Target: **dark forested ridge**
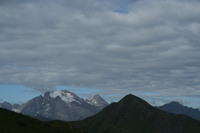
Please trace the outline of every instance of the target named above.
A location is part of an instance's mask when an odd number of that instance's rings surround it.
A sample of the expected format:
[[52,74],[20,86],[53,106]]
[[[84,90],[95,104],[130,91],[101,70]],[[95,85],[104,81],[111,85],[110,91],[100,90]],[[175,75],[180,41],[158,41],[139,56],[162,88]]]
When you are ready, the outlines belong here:
[[71,123],[75,126],[81,128],[89,133],[199,133],[200,131],[200,121],[195,120],[186,116],[182,115],[171,114],[153,107],[143,100],[135,96],[131,95],[127,95],[127,96],[117,103],[114,103],[110,105],[96,115],[94,116],[79,122],[77,122]]
[[46,122],[42,122],[38,120],[34,119],[30,117],[15,113],[4,109],[0,109],[0,133],[83,133],[77,130],[79,129],[73,129],[69,124],[59,121]]

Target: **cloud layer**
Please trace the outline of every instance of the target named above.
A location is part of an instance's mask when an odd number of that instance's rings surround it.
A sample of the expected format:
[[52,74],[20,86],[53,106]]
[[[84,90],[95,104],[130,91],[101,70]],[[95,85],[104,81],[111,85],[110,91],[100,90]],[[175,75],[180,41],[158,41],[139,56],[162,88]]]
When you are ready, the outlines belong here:
[[97,88],[108,90],[120,90],[118,92],[127,92],[139,90],[150,92],[155,92],[162,96],[173,96],[200,95],[200,33],[200,2],[197,0],[145,0],[132,1],[128,0],[122,2],[111,0],[105,0],[101,1],[93,0],[17,0],[1,0],[0,5],[0,84],[19,84],[28,86],[43,91],[47,88],[52,88],[58,85],[64,85]]

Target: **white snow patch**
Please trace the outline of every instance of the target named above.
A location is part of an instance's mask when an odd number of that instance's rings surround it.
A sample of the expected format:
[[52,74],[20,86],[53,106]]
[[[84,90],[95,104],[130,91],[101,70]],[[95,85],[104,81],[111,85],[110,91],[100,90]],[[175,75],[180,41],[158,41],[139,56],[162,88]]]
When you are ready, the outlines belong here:
[[22,112],[18,109],[13,109],[11,110],[17,113],[19,113]]
[[70,93],[61,91],[54,91],[50,93],[50,97],[54,98],[59,97],[65,102],[68,103],[70,103],[74,101],[76,102],[80,102],[76,100],[74,96]]
[[97,103],[96,99],[89,99],[88,103],[89,103],[93,105],[98,105],[98,101]]

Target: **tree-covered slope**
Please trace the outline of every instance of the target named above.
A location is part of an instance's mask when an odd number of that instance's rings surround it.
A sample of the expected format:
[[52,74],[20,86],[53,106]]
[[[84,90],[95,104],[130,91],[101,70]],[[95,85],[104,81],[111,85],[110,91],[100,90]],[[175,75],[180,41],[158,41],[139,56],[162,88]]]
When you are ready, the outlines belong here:
[[46,122],[42,122],[40,121],[27,116],[23,116],[23,115],[12,112],[4,109],[0,109],[0,133],[82,133],[76,129],[71,128],[71,126],[66,123],[58,121]]

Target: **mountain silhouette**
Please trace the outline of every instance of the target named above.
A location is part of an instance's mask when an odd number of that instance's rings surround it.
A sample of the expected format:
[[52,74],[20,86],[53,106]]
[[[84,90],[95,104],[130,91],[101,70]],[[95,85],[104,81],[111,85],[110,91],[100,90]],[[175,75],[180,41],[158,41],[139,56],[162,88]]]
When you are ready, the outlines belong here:
[[189,107],[183,105],[177,102],[171,102],[162,106],[158,107],[160,109],[171,113],[180,114],[186,115],[195,119],[200,120],[200,111],[197,109],[196,109]]
[[89,133],[196,133],[200,132],[200,121],[195,120],[186,116],[182,115],[171,114],[153,107],[145,101],[141,99],[140,98],[130,94],[126,96],[121,100],[117,103],[113,103],[105,108],[94,116],[78,122],[72,122],[72,125],[81,129]]

